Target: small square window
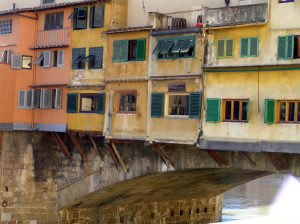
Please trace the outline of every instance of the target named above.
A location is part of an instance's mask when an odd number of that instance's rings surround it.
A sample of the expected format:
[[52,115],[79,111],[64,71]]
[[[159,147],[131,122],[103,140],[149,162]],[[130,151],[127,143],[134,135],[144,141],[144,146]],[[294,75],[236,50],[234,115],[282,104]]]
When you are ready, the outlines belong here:
[[64,12],[54,12],[56,13],[51,13],[45,14],[45,19],[44,30],[50,30],[61,29],[63,28]]
[[119,99],[118,112],[121,113],[134,113],[136,112],[137,94],[134,90],[133,92],[119,92]]
[[27,56],[23,55],[22,58],[22,69],[31,69],[32,67],[32,56]]
[[247,100],[224,100],[224,121],[248,121],[248,112],[249,108],[248,107],[249,101]]
[[171,115],[179,116],[186,115],[186,116],[189,115],[189,95],[169,95],[169,105],[168,114]]
[[83,113],[97,113],[97,99],[97,94],[80,94],[80,112]]

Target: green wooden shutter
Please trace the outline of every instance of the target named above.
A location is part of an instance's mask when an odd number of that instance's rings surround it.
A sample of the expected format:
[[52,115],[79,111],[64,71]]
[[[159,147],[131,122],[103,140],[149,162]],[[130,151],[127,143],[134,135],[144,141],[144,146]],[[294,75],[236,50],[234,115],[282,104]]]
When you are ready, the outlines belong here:
[[218,98],[208,98],[206,104],[206,122],[219,122],[220,120],[220,99]]
[[139,61],[143,61],[145,60],[146,46],[146,39],[138,39],[137,42],[137,49],[136,60]]
[[275,99],[265,99],[265,103],[264,116],[264,123],[273,124],[275,121]]
[[247,38],[241,38],[240,43],[240,56],[243,57],[247,57],[248,55],[249,39]]
[[190,92],[189,107],[189,117],[192,118],[200,118],[201,116],[201,105],[202,93],[200,92],[192,92],[191,94]]
[[76,29],[86,29],[87,27],[87,19],[88,11],[88,7],[80,7],[82,8],[78,8],[78,11],[76,17],[76,21],[77,19],[76,24],[77,22],[76,26]]
[[217,57],[224,57],[225,55],[224,56],[225,50],[225,40],[218,40],[217,43]]
[[279,36],[278,39],[278,50],[277,55],[278,59],[285,59],[286,57],[286,46],[287,48],[286,43],[287,37],[285,36]]
[[286,59],[293,59],[294,55],[294,35],[288,35],[287,38],[287,42],[286,47],[287,45],[286,54]]
[[152,93],[151,106],[151,117],[163,117],[164,115],[164,93]]
[[258,46],[259,48],[258,41],[258,37],[252,37],[254,38],[249,38],[250,40],[249,39],[250,45],[250,53],[249,51],[250,55],[248,56],[258,56]]
[[234,41],[232,40],[226,40],[226,50],[225,54],[226,52],[226,57],[233,57],[233,55]]
[[90,55],[94,56],[94,59],[92,67],[90,67],[90,64],[89,67],[90,68],[102,68],[103,54],[103,47],[92,47],[90,48],[89,49],[89,55],[92,56]]
[[113,44],[113,61],[116,62],[121,61],[122,45],[122,41],[114,41]]
[[247,108],[247,123],[249,120],[249,111],[250,99],[248,99]]
[[122,43],[122,50],[121,57],[121,61],[128,61],[128,52],[129,44],[129,40],[123,40]]
[[78,99],[78,94],[76,93],[68,93],[67,98],[67,112],[70,113],[77,113]]
[[105,110],[105,93],[100,93],[99,92],[98,97],[97,112],[101,114],[104,114]]

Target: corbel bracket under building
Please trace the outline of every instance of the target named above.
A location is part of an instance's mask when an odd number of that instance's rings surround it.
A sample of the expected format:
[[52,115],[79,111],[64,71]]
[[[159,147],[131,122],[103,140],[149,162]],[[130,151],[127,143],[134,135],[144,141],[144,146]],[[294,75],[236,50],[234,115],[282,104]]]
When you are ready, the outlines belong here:
[[58,146],[62,151],[66,157],[67,157],[71,160],[72,160],[72,156],[69,151],[63,140],[59,134],[55,132],[51,132],[51,134]]
[[220,166],[221,165],[226,165],[226,166],[230,164],[223,158],[222,157],[220,154],[218,154],[216,150],[207,150],[208,155]]
[[108,145],[110,151],[115,164],[117,169],[118,169],[119,172],[120,168],[120,164],[121,165],[125,173],[128,173],[128,168],[125,164],[115,144],[113,143],[115,142],[110,142]]
[[84,150],[81,145],[80,142],[80,141],[77,137],[77,136],[71,133],[68,133],[73,143],[78,150],[85,164],[87,162],[87,158],[84,152]]
[[163,146],[159,143],[153,143],[152,146],[154,149],[158,154],[164,162],[169,169],[172,166],[174,166],[173,162],[170,160],[169,156],[162,147]]

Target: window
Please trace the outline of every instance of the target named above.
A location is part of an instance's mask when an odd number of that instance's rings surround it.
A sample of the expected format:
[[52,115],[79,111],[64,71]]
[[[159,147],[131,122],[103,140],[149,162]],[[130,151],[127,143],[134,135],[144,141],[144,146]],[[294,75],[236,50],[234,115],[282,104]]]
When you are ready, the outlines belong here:
[[31,109],[32,105],[32,91],[30,90],[19,90],[18,93],[18,108],[25,109]]
[[224,116],[223,121],[248,121],[249,105],[249,100],[223,100],[223,102],[224,108],[223,106],[224,112]]
[[223,39],[221,40],[217,40],[217,58],[229,58],[234,56],[234,40],[232,39]]
[[157,40],[157,44],[152,53],[157,55],[158,59],[168,59],[179,58],[194,57],[195,51],[195,36],[183,36],[181,37],[165,38]]
[[80,8],[75,8],[74,11],[70,17],[73,17],[73,28],[74,30],[81,29],[86,29],[87,27],[87,20],[88,8],[86,7],[82,7]]
[[298,101],[294,101],[290,100],[286,101],[281,101],[281,100],[277,102],[279,111],[278,116],[278,122],[299,123],[297,122],[300,122],[300,100]]
[[12,19],[7,19],[9,20],[0,20],[0,34],[7,34],[12,33]]
[[90,10],[90,27],[93,28],[104,27],[104,18],[105,6],[103,5],[99,5],[101,6],[92,6]]
[[31,69],[32,67],[32,56],[24,56],[23,54],[22,59],[22,69]]
[[300,36],[290,35],[286,35],[288,36],[279,36],[278,39],[278,47],[277,58],[280,60],[292,59],[296,58],[300,58]]
[[55,12],[57,13],[53,13],[45,14],[45,19],[44,30],[50,30],[61,29],[63,28],[64,12]]
[[294,0],[279,0],[279,3],[294,2]]
[[118,100],[119,98],[118,107],[118,112],[121,113],[135,113],[136,111],[137,94],[135,91],[132,91],[128,92],[119,92],[118,96],[119,94]]
[[35,61],[35,64],[39,65],[39,67],[41,67],[46,68],[51,66],[51,51],[42,51],[38,53],[40,54],[39,55]]
[[85,63],[86,53],[86,49],[84,48],[73,48],[72,51],[72,69],[85,69]]
[[52,66],[55,67],[63,67],[64,63],[64,51],[62,50],[58,50],[56,51],[52,51]]
[[[104,114],[105,104],[105,93],[81,93],[80,96],[80,107],[79,109],[80,113],[95,113]],[[67,100],[67,112],[70,113],[77,113],[78,103],[78,94],[76,93],[68,93]]]
[[97,94],[80,94],[80,112],[83,113],[93,113],[97,112]]
[[[178,94],[172,93],[167,95],[168,99],[167,106],[168,110],[167,115],[174,116],[187,116],[190,118],[200,118],[201,114],[202,94],[201,92],[193,92],[189,93],[181,93],[183,94],[177,93]],[[164,93],[152,93],[151,106],[151,117],[156,118],[160,118],[164,116]]]
[[88,66],[90,70],[91,69],[102,68],[103,56],[103,47],[93,47],[89,48],[89,55],[85,58],[84,62],[88,62]]
[[145,60],[146,46],[146,39],[137,39],[135,40],[122,40],[114,41],[113,44],[113,61],[115,62],[134,61],[143,61]]
[[8,50],[4,49],[2,52],[0,60],[0,63],[4,63],[9,64],[10,60],[10,50]]
[[[45,88],[40,90],[40,95],[39,100],[40,98],[40,108],[47,109],[54,108],[58,109],[62,108],[62,89],[47,89]],[[33,102],[36,102],[37,100],[38,99],[34,99]],[[35,96],[37,95],[33,94],[34,97],[37,97]]]
[[189,114],[189,95],[169,95],[169,102],[168,115],[184,115],[188,116]]
[[258,56],[259,40],[259,38],[257,37],[252,37],[248,38],[241,38],[240,41],[240,56],[243,57],[251,57]]

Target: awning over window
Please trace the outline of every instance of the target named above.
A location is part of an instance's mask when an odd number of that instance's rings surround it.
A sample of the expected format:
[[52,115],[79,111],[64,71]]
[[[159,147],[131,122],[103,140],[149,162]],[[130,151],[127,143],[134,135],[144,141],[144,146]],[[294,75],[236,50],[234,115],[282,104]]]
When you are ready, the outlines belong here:
[[185,53],[189,52],[190,48],[193,47],[194,43],[194,39],[190,38],[184,38],[180,39],[178,38],[174,38],[176,39],[172,39],[158,40],[157,44],[152,53],[155,54],[166,54],[171,50],[172,53]]

